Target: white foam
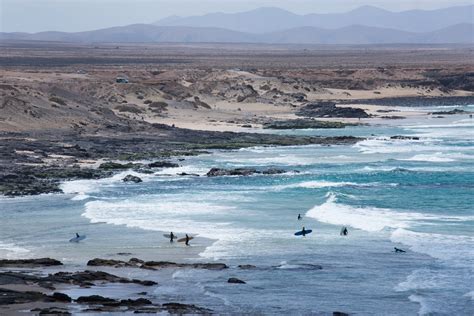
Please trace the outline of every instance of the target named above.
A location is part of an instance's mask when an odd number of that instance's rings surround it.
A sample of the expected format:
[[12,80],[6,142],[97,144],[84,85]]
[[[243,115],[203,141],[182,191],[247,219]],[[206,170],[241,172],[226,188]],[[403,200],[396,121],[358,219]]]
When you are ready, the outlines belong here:
[[474,301],[474,291],[470,291],[470,292],[464,294],[464,295],[462,296],[467,297]]
[[437,162],[451,162],[455,161],[454,159],[443,156],[443,153],[439,152],[438,153],[430,154],[422,154],[416,155],[410,158],[401,159],[399,160],[414,161],[418,161]]
[[474,245],[474,237],[459,235],[451,235],[415,232],[404,229],[396,229],[391,235],[391,241],[397,243],[401,243],[409,246],[411,250],[429,255],[431,257],[447,261],[452,265],[461,266],[472,266],[474,263],[474,248],[471,246]]
[[398,284],[394,289],[398,292],[403,292],[413,290],[429,289],[433,289],[447,287],[450,282],[450,278],[445,278],[437,271],[426,269],[417,269],[412,272],[407,278],[406,280]]
[[321,180],[319,181],[308,181],[297,183],[292,184],[275,186],[276,190],[277,189],[302,188],[314,189],[325,188],[337,187],[352,186],[367,187],[372,186],[387,185],[394,186],[398,185],[394,183],[386,184],[376,182],[372,183],[365,183],[343,182],[337,182]]
[[415,224],[419,224],[422,221],[460,221],[471,220],[473,216],[432,215],[413,212],[399,211],[388,209],[369,207],[356,207],[343,204],[337,202],[336,194],[329,193],[326,202],[309,210],[305,215],[319,221],[339,226],[344,225],[371,232],[381,231],[385,228],[408,228]]
[[420,304],[420,310],[418,311],[418,315],[429,315],[432,311],[428,304],[427,300],[422,296],[413,294],[409,296],[409,300],[416,303]]
[[356,186],[357,184],[358,183],[346,182],[338,182],[326,181],[323,180],[319,181],[308,181],[299,183],[284,185],[277,186],[277,188],[281,189],[294,188],[320,188],[335,187],[339,187],[351,185]]
[[101,188],[113,186],[117,184],[122,183],[122,179],[127,175],[132,175],[140,177],[144,182],[149,181],[155,177],[152,175],[144,174],[130,170],[118,173],[109,178],[89,180],[80,180],[68,181],[61,183],[60,187],[62,191],[66,194],[78,194],[71,199],[78,200],[83,200],[88,198],[88,194],[100,191]]
[[395,139],[380,138],[376,139],[367,139],[359,142],[352,147],[355,148],[360,152],[364,154],[379,154],[402,153],[409,153],[415,151],[439,150],[440,147],[431,145],[431,140],[426,140],[422,141],[418,140],[405,140]]
[[240,166],[257,165],[261,166],[270,165],[280,165],[299,166],[316,164],[321,161],[316,157],[307,157],[289,154],[275,154],[274,156],[254,157],[233,157],[219,157],[219,162],[230,163],[236,166]]
[[335,225],[345,225],[371,232],[383,230],[385,228],[410,227],[410,221],[416,219],[424,218],[423,215],[415,213],[399,213],[386,209],[370,207],[359,208],[336,203],[336,196],[330,193],[326,202],[309,210],[305,215],[319,221]]
[[70,199],[72,200],[79,201],[88,199],[89,197],[90,199],[90,196],[82,192],[80,193],[75,196]]
[[8,243],[0,242],[0,258],[13,259],[23,258],[28,255],[29,252],[30,254],[30,250],[12,243]]
[[170,168],[166,168],[158,171],[153,174],[158,175],[175,175],[183,173],[192,174],[197,174],[201,176],[206,174],[209,170],[209,168],[192,165],[187,165],[178,167]]

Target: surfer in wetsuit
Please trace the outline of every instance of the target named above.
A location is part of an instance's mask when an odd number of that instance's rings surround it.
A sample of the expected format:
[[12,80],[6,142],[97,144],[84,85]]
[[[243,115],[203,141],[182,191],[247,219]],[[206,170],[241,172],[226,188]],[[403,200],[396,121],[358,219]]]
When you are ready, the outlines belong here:
[[187,233],[185,237],[186,238],[185,241],[185,245],[189,246],[189,237]]
[[342,229],[340,234],[342,235],[340,236],[347,236],[348,234],[347,226],[346,228],[344,225],[343,229]]
[[175,236],[172,231],[170,234],[170,242],[173,242],[175,237]]
[[301,220],[302,218],[301,214],[298,214],[298,218],[296,219]]
[[305,228],[304,226],[302,229],[302,236],[305,237],[306,233]]
[[398,247],[394,247],[396,253],[404,253],[407,251],[397,248]]
[[76,234],[76,238],[79,238],[80,236],[77,232]]

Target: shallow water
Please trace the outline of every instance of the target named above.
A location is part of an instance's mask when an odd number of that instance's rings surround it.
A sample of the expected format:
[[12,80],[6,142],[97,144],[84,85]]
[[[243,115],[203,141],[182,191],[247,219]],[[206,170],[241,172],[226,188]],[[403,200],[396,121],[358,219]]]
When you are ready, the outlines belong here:
[[[128,252],[151,258],[156,254],[184,260],[198,254],[202,261],[221,260],[231,265],[252,264],[258,266],[256,270],[200,271],[178,271],[154,293],[159,298],[184,300],[222,312],[275,314],[329,314],[336,310],[365,315],[413,315],[419,314],[464,315],[473,314],[474,214],[472,207],[474,200],[474,121],[464,114],[435,119],[391,121],[383,125],[356,127],[333,130],[307,130],[286,132],[291,134],[314,135],[355,135],[369,138],[353,146],[320,146],[253,148],[229,152],[219,152],[186,159],[182,167],[163,170],[153,175],[139,175],[145,181],[138,185],[121,183],[122,173],[109,180],[65,182],[63,188],[68,194],[1,200],[0,256],[9,258],[48,255],[77,266],[93,256],[112,256],[118,252]],[[244,167],[263,168],[276,167],[288,170],[284,175],[216,178],[174,176],[180,172],[204,174],[212,167]],[[191,249],[170,244],[156,231],[171,231],[179,235],[187,233],[197,236]],[[77,231],[87,234],[86,242],[71,246],[66,240]],[[225,282],[231,275],[247,281],[246,286],[231,286]],[[303,225],[314,232],[303,238],[293,236]],[[418,136],[421,140],[391,140],[392,135]],[[338,234],[342,226],[348,226],[350,236],[342,237]],[[397,254],[392,251],[394,246],[405,249],[407,253]],[[299,213],[305,216],[301,222],[296,219]]]

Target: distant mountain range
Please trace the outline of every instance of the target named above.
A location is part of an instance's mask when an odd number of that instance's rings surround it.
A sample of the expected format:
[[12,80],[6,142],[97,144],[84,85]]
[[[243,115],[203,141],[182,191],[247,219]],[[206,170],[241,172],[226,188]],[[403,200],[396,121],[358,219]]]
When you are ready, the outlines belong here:
[[428,32],[433,31],[457,24],[474,22],[474,5],[470,5],[431,10],[414,10],[399,12],[392,12],[371,6],[364,6],[345,13],[299,15],[279,8],[261,8],[245,12],[235,13],[212,13],[200,16],[182,17],[172,16],[159,21],[153,24],[160,26],[214,27],[249,33],[264,33],[280,31],[300,27],[305,27],[309,26],[328,29],[336,29],[356,25],[395,29],[411,32]]
[[114,27],[84,32],[69,33],[63,32],[17,33],[0,33],[0,40],[26,40],[71,42],[148,43],[195,43],[199,42],[214,43],[254,43],[277,44],[369,44],[418,43],[432,44],[437,43],[455,43],[474,44],[473,6],[458,7],[429,11],[418,10],[395,13],[367,6],[343,14],[323,14],[297,15],[284,10],[272,8],[262,8],[247,12],[233,14],[215,13],[203,16],[184,18],[172,17],[159,21],[160,25],[142,24]]

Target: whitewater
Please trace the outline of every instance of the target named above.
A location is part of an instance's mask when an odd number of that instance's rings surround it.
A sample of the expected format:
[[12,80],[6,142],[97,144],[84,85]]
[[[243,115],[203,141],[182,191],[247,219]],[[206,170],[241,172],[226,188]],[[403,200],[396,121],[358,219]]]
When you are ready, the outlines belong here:
[[[160,170],[153,174],[125,172],[108,179],[66,182],[61,186],[66,195],[48,195],[15,199],[1,199],[0,258],[51,256],[75,264],[87,257],[104,251],[108,254],[126,249],[134,254],[145,250],[150,256],[169,246],[160,234],[171,231],[179,235],[186,233],[196,236],[196,246],[203,246],[198,256],[179,254],[184,260],[224,262],[233,267],[242,264],[254,264],[258,269],[236,271],[233,276],[247,280],[247,287],[229,287],[222,279],[227,277],[226,272],[178,271],[172,275],[173,283],[157,288],[155,295],[206,306],[220,313],[257,314],[326,315],[338,310],[363,315],[474,315],[473,299],[474,235],[474,120],[464,115],[451,115],[444,118],[416,118],[370,126],[361,126],[326,130],[274,131],[302,135],[356,135],[365,139],[353,146],[316,146],[260,147],[231,151],[215,151],[209,154],[185,158],[180,167]],[[284,174],[241,177],[205,177],[211,167],[233,168],[244,167],[285,169]],[[89,246],[70,250],[64,240],[77,230],[88,235]],[[127,174],[135,174],[144,180],[139,184],[125,184],[120,180]],[[303,227],[314,231],[304,238],[297,238],[292,234]],[[350,232],[346,238],[338,234],[344,225]],[[406,250],[403,254],[393,252],[394,246]],[[183,172],[200,176],[177,176]],[[404,139],[390,137],[403,134]],[[304,220],[296,220],[299,213]]]

